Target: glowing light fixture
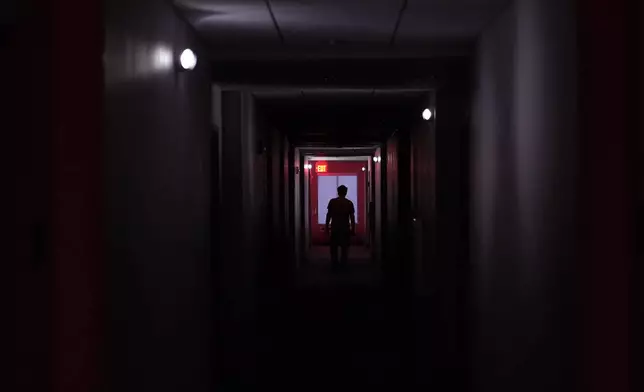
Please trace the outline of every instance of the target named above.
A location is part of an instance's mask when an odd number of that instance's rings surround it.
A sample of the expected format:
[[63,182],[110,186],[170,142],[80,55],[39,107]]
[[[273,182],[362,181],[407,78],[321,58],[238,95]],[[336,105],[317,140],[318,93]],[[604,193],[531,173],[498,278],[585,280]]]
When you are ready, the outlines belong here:
[[181,54],[179,59],[181,67],[185,70],[190,70],[194,69],[197,63],[197,58],[194,52],[190,49],[185,49]]
[[381,162],[382,159],[381,156],[374,156],[373,159],[373,161],[377,163]]
[[367,169],[363,166],[361,169],[363,172]]
[[327,171],[327,164],[317,164],[316,167],[316,172],[319,173],[326,173]]
[[173,55],[172,50],[164,46],[158,46],[154,49],[153,58],[153,65],[154,69],[159,71],[172,69],[173,64]]
[[431,119],[433,116],[433,115],[432,111],[428,108],[426,108],[422,113],[422,118],[427,121]]
[[306,169],[310,169],[308,170],[312,169],[312,165],[307,163],[307,164],[304,165],[305,170]]

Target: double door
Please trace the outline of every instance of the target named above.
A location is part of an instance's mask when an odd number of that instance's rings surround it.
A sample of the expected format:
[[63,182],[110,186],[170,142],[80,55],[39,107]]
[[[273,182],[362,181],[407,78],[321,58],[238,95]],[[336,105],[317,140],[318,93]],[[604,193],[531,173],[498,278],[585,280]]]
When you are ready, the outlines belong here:
[[359,175],[353,174],[340,175],[336,174],[331,174],[325,175],[319,174],[312,179],[317,182],[312,188],[314,191],[311,196],[311,225],[312,231],[311,235],[312,245],[326,244],[328,241],[324,232],[328,204],[331,199],[337,197],[337,188],[342,185],[348,187],[347,199],[353,202],[355,210],[356,228],[357,240],[364,233],[364,218],[361,213],[364,201],[360,197],[361,193],[364,197],[364,192],[360,192],[360,186],[365,184],[360,184]]

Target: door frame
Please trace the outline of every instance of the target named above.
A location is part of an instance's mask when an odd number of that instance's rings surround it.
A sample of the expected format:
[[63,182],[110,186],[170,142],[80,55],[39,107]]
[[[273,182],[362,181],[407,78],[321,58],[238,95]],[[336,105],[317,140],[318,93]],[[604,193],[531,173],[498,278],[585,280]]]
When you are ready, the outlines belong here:
[[319,174],[312,169],[309,178],[309,191],[310,238],[312,246],[319,245],[328,245],[328,239],[324,233],[325,224],[319,224],[318,218],[320,211],[317,211],[318,207],[318,176],[356,176],[358,185],[357,200],[358,220],[356,223],[356,236],[352,238],[352,244],[367,244],[367,214],[366,205],[367,201],[366,188],[366,184],[368,173],[366,169],[368,165],[364,163],[365,171],[355,171],[351,172],[346,170],[335,172],[331,170],[325,173]]

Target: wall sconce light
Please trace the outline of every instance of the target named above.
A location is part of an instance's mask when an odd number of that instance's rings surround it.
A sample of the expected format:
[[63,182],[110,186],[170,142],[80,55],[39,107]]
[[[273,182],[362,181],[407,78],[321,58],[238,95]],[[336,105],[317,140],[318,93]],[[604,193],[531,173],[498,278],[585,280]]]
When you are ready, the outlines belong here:
[[364,165],[361,169],[363,172],[366,171],[366,167],[365,169]]
[[179,63],[182,69],[185,70],[192,70],[196,67],[197,61],[197,57],[195,53],[190,49],[189,48],[184,50],[181,54],[179,58]]
[[427,121],[431,119],[433,116],[433,112],[428,108],[426,108],[422,113],[422,118]]
[[307,163],[308,164],[304,164],[304,169],[310,170],[311,168],[312,170],[312,165]]
[[383,159],[379,156],[374,156],[373,159],[374,162],[377,163],[381,162],[381,159]]

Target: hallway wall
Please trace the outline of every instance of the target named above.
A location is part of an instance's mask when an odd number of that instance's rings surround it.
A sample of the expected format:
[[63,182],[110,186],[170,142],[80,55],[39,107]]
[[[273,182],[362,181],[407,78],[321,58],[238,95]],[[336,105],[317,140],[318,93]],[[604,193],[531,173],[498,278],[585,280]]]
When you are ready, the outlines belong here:
[[210,391],[212,364],[210,356],[212,339],[210,248],[210,171],[211,164],[210,69],[204,55],[193,72],[175,72],[167,57],[168,52],[177,56],[184,47],[191,47],[198,55],[203,53],[190,28],[176,16],[168,2],[151,0],[113,0],[104,4],[105,42],[105,177],[110,306],[108,335],[110,389],[122,391],[175,391],[179,390]]
[[[436,211],[436,125],[435,121],[418,121],[412,128],[410,132],[411,152],[411,203],[412,213],[415,220],[413,224],[413,246],[415,287],[417,293],[425,292],[429,287],[429,278],[438,279],[437,275],[429,273],[431,264],[435,259],[436,242],[435,237]],[[428,94],[423,107],[435,109],[436,105],[434,92]]]
[[[634,118],[631,114],[633,99],[628,95],[636,79],[631,72],[633,47],[631,38],[633,32],[629,25],[632,2],[622,1],[600,2],[577,2],[579,25],[580,122],[582,195],[580,204],[583,209],[581,216],[581,234],[584,286],[584,329],[583,338],[585,383],[592,391],[632,391],[632,359],[634,330],[632,321],[633,269],[636,248],[633,173],[634,152],[632,134]],[[637,367],[634,374],[642,373]]]
[[486,29],[478,41],[478,62],[474,128],[472,138],[472,239],[474,299],[477,311],[476,354],[476,391],[564,391],[577,390],[575,383],[579,361],[576,354],[579,341],[578,304],[577,226],[578,164],[577,103],[575,11],[571,1],[549,0],[519,0]]
[[[640,2],[631,3],[633,7],[630,22],[635,34],[630,40],[635,46],[635,50],[630,52],[632,64],[630,69],[639,83],[631,86],[631,92],[635,98],[630,108],[632,112],[636,126],[633,133],[634,148],[630,151],[635,158],[631,161],[635,166],[632,173],[635,179],[636,205],[636,238],[644,238],[644,106],[644,4]],[[634,390],[644,390],[644,374],[639,370],[639,366],[644,360],[644,241],[636,241],[636,251],[635,266],[633,276],[634,291],[633,314],[634,348],[631,373],[634,377]]]
[[386,278],[391,280],[398,281],[399,275],[393,273],[395,267],[399,266],[400,259],[397,253],[400,249],[398,244],[400,223],[398,214],[399,210],[399,184],[398,177],[399,173],[398,162],[398,152],[399,142],[397,135],[393,135],[386,142],[382,151],[384,152],[381,162],[376,164],[382,166],[380,168],[384,189],[383,195],[384,199],[382,205],[384,211],[382,220],[383,224],[383,244],[382,248],[383,256],[383,266]]
[[303,158],[298,147],[295,147],[293,153],[293,163],[294,167],[291,173],[292,173],[294,183],[293,194],[294,201],[293,210],[294,221],[293,234],[293,238],[295,245],[295,259],[298,267],[303,263],[304,251],[303,229],[304,225],[304,205],[306,201],[303,197],[303,186],[304,170],[302,165],[303,163]]
[[216,334],[217,378],[218,386],[224,385],[230,387],[251,385],[256,381],[257,373],[256,363],[257,357],[259,305],[263,299],[264,290],[275,276],[269,265],[272,261],[267,255],[272,248],[270,241],[280,236],[272,237],[271,228],[280,225],[270,215],[269,205],[275,205],[275,177],[275,140],[271,141],[270,129],[250,92],[241,90],[232,90],[223,92],[222,111],[223,122],[222,143],[222,192],[221,217],[222,234],[216,281],[217,291],[215,307],[217,316],[215,328]]
[[411,161],[410,130],[408,125],[404,124],[402,128],[396,131],[387,141],[384,147],[385,156],[382,157],[382,162],[376,164],[382,166],[380,170],[384,172],[384,212],[383,216],[384,224],[383,228],[384,268],[385,276],[393,286],[401,289],[405,292],[413,292],[413,263],[410,259],[411,254],[410,249],[411,245],[410,236],[412,227],[410,202],[411,198]]
[[291,144],[286,135],[284,135],[284,170],[286,191],[285,194],[286,221],[285,221],[287,244],[286,248],[293,259],[292,269],[297,266],[297,254],[296,249],[298,244],[295,240],[295,235],[297,224],[297,218],[295,214],[296,206],[299,201],[295,198],[296,190],[296,181],[295,168],[298,163],[295,151],[295,146]]
[[[467,390],[471,385],[470,368],[471,351],[470,336],[472,328],[470,313],[470,291],[469,282],[471,271],[469,238],[470,216],[469,202],[470,192],[470,152],[469,137],[471,130],[471,107],[472,59],[465,59],[458,64],[456,77],[451,78],[435,92],[436,109],[433,166],[433,172],[423,182],[434,182],[433,186],[435,209],[433,229],[434,238],[428,239],[433,248],[428,260],[423,260],[427,268],[426,274],[430,295],[421,295],[422,300],[427,302],[432,312],[424,321],[433,334],[430,338],[432,346],[428,351],[434,353],[430,357],[434,374],[434,383],[440,386],[450,382],[456,390]],[[431,145],[426,143],[428,156],[432,152]]]
[[[54,96],[51,86],[51,75],[39,70],[51,60],[47,41],[42,39],[51,23],[51,12],[43,7],[36,13],[33,0],[17,2],[24,6],[16,10],[14,23],[2,26],[0,37],[0,108],[3,134],[0,168],[3,190],[0,200],[0,210],[6,229],[0,239],[0,258],[4,267],[1,277],[3,316],[5,327],[0,329],[0,344],[4,347],[2,359],[10,364],[0,388],[29,392],[46,390],[51,381],[49,377],[52,354],[52,319],[51,315],[52,269],[50,249],[52,194],[51,169],[53,150],[51,116],[44,111],[34,115],[42,107],[49,105]],[[22,61],[12,61],[18,57]]]
[[[268,208],[271,213],[270,219],[269,244],[270,257],[264,258],[271,261],[263,264],[261,275],[264,285],[269,287],[271,291],[278,291],[285,287],[290,275],[292,255],[290,249],[292,241],[290,234],[290,209],[288,204],[289,188],[288,154],[289,144],[282,132],[267,122],[268,132],[267,137],[270,141],[268,152],[269,164],[267,183],[269,189]],[[262,122],[267,121],[264,116]]]
[[[384,187],[382,169],[382,163],[376,163],[372,161],[372,167],[373,173],[372,178],[374,190],[374,206],[375,210],[374,215],[375,219],[374,236],[374,244],[373,249],[376,262],[380,265],[383,260],[383,243],[384,239],[383,230],[384,221],[383,212],[383,201]],[[374,157],[382,157],[384,151],[382,147],[378,147],[374,153]]]

